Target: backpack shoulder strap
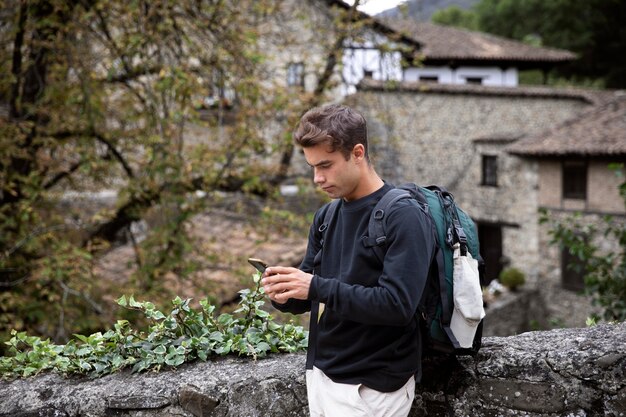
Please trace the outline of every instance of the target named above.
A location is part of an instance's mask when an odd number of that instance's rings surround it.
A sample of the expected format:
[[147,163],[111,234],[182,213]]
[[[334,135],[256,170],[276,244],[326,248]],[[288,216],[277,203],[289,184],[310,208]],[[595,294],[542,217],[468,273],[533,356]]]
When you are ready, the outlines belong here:
[[334,217],[340,204],[341,204],[341,199],[335,199],[329,203],[327,208],[322,222],[318,228],[318,232],[320,232],[321,236],[320,245],[323,246],[325,233]]
[[395,188],[390,190],[378,201],[371,214],[368,225],[368,236],[363,238],[363,243],[365,247],[372,248],[381,261],[384,257],[383,251],[381,247],[386,242],[386,236],[384,222],[385,216],[396,202],[402,199],[409,198],[413,198],[409,192],[403,189]]
[[320,266],[323,252],[326,233],[337,212],[339,207],[341,204],[341,199],[335,199],[329,203],[324,207],[320,210],[325,210],[325,212],[321,212],[318,218],[322,218],[321,222],[317,228],[317,232],[319,235],[319,247],[314,258],[313,264],[315,269],[316,265]]

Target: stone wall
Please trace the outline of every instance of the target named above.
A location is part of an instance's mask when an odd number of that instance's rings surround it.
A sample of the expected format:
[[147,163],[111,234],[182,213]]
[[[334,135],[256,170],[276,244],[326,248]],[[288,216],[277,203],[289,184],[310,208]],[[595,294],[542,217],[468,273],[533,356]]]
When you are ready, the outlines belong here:
[[549,315],[544,298],[538,289],[531,289],[523,288],[514,292],[506,292],[500,295],[494,300],[488,303],[486,310],[486,315],[483,321],[483,336],[508,336],[518,334],[532,330],[543,329],[547,329],[552,327],[548,319]]
[[[586,329],[567,329],[525,333],[517,336],[483,338],[483,347],[476,357],[464,357],[457,360],[432,360],[425,363],[423,384],[418,385],[410,416],[626,416],[626,323],[616,325],[602,325]],[[123,372],[98,379],[74,378],[64,379],[57,375],[47,374],[32,378],[0,383],[0,417],[68,416],[115,416],[154,417],[177,416],[197,417],[308,416],[304,377],[304,354],[274,356],[260,360],[224,358],[205,363],[196,363],[158,373],[131,374]]]

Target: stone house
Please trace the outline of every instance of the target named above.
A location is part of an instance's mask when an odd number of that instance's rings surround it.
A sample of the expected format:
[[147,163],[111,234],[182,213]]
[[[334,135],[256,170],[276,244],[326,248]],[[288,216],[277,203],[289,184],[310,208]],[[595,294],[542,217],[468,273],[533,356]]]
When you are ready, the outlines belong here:
[[503,86],[514,87],[518,85],[519,70],[542,70],[544,74],[555,66],[575,59],[576,55],[571,52],[554,48],[532,46],[521,42],[500,37],[495,35],[426,22],[418,22],[411,20],[403,20],[398,22],[389,22],[390,25],[417,42],[424,46],[418,52],[419,66],[410,66],[404,70],[404,81],[432,82],[446,84],[474,84],[490,86]]
[[[626,162],[626,93],[621,95],[545,132],[525,137],[505,149],[508,154],[536,163],[538,186],[537,204],[539,208],[549,210],[550,215],[559,218],[564,218],[575,212],[581,213],[580,224],[595,226],[599,231],[604,229],[603,217],[609,215],[614,221],[623,224],[626,220],[625,196],[620,196],[619,187],[624,181],[623,167]],[[584,287],[583,274],[566,266],[578,260],[565,249],[561,249],[549,244],[548,226],[539,226],[539,253],[550,255],[540,257],[541,273],[555,285],[577,291]],[[621,251],[618,242],[598,235],[594,243],[607,252]],[[622,176],[618,175],[610,168],[612,164],[622,165]]]
[[[562,63],[574,60],[576,56],[571,52],[553,48],[537,47],[493,35],[429,23],[403,20],[385,20],[375,19],[362,12],[357,12],[354,18],[356,30],[351,32],[343,42],[341,62],[335,74],[337,86],[332,95],[338,98],[356,92],[356,86],[364,77],[382,81],[417,81],[447,84],[474,84],[494,86],[517,86],[519,70],[539,69],[545,72]],[[313,0],[304,2],[283,1],[279,10],[260,42],[262,52],[272,58],[268,64],[279,83],[291,88],[297,87],[309,92],[314,90],[333,41],[337,38],[341,29],[336,24],[336,18],[341,13],[348,13],[350,6],[340,0]]]
[[520,87],[516,88],[422,83],[403,83],[392,86],[369,80],[361,83],[359,93],[347,98],[347,102],[362,110],[368,119],[375,165],[386,179],[395,183],[410,181],[425,185],[432,184],[443,185],[453,193],[457,201],[471,214],[478,225],[482,253],[487,263],[487,280],[495,279],[505,266],[516,266],[525,272],[531,284],[537,284],[544,272],[539,265],[545,249],[540,246],[539,217],[538,212],[544,193],[542,184],[551,176],[547,168],[533,159],[509,152],[509,147],[524,136],[535,137],[602,104],[613,93],[539,87]]

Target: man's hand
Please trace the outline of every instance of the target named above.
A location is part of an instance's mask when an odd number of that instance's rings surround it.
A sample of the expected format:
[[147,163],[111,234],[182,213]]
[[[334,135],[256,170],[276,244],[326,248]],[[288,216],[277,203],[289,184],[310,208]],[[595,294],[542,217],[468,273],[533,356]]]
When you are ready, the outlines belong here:
[[280,304],[284,304],[289,298],[304,300],[308,299],[309,289],[312,275],[304,272],[296,268],[290,267],[273,266],[266,269],[263,275],[262,283],[265,292],[270,299]]

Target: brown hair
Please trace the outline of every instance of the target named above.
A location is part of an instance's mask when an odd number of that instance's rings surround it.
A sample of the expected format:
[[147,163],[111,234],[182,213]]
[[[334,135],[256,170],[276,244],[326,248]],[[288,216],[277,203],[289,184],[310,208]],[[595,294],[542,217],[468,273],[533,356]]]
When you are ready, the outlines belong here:
[[294,133],[294,139],[297,144],[305,148],[328,142],[333,152],[339,150],[347,161],[355,145],[363,144],[365,151],[365,157],[369,162],[366,121],[362,114],[347,106],[335,104],[313,108],[303,115]]

